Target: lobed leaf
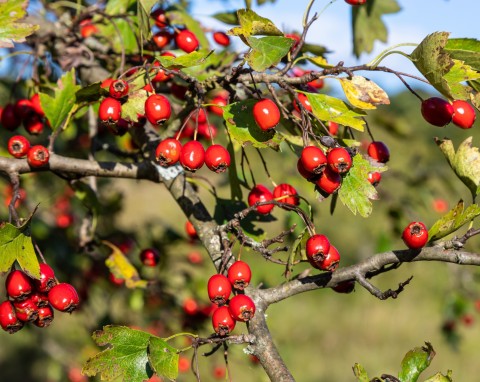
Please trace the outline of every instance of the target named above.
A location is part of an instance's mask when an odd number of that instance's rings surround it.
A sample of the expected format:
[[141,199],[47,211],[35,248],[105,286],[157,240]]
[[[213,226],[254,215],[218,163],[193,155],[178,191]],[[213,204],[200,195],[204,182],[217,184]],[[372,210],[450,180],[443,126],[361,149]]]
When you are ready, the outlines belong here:
[[375,109],[377,105],[386,104],[390,104],[390,101],[386,92],[382,89],[374,82],[362,76],[353,76],[350,78],[340,78],[341,85],[348,101],[355,107],[362,109]]
[[171,346],[163,339],[156,337],[150,337],[148,348],[148,358],[150,365],[157,375],[174,380],[178,375],[178,367],[179,355],[177,349]]
[[282,36],[284,35],[282,31],[278,29],[272,21],[266,18],[262,17],[250,9],[240,9],[237,11],[237,15],[240,26],[239,27],[235,27],[226,32],[230,35],[249,37],[255,35],[278,36]]
[[401,370],[398,376],[401,382],[416,382],[421,374],[430,364],[436,353],[435,352],[432,346],[429,342],[425,342],[425,346],[415,348],[409,351],[405,356],[402,361],[401,366]]
[[122,104],[121,117],[129,121],[136,122],[138,121],[138,115],[144,115],[145,111],[145,102],[148,97],[149,93],[143,89],[138,90],[130,93],[126,102]]
[[39,27],[39,25],[35,25],[24,23],[20,23],[17,21],[24,18],[26,14],[26,9],[28,5],[29,1],[23,0],[9,0],[0,2],[0,48],[10,48],[14,47],[14,43],[20,43],[25,41],[26,37],[34,33]]
[[265,37],[261,38],[247,37],[246,40],[248,44],[252,49],[245,57],[247,62],[254,71],[262,72],[269,68],[278,64],[282,58],[286,56],[294,42],[292,39],[283,37],[274,36],[272,37]]
[[462,61],[467,65],[473,68],[473,70],[480,71],[480,41],[476,39],[470,38],[455,38],[448,40],[444,48],[451,58]]

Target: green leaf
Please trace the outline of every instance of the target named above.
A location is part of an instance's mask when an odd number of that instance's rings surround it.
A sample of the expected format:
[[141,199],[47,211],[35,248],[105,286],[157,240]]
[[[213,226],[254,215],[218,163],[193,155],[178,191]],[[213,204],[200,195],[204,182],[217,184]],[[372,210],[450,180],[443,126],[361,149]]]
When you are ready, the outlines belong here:
[[237,14],[237,12],[220,12],[213,15],[211,16],[214,18],[226,24],[233,25],[237,25],[240,23]]
[[92,337],[96,344],[101,347],[109,345],[109,347],[87,360],[81,372],[88,376],[94,376],[100,372],[102,380],[111,380],[121,377],[124,382],[142,382],[150,378],[151,373],[146,372],[150,369],[147,350],[152,336],[148,333],[123,326],[111,326],[109,325],[104,327],[102,331],[95,331]]
[[357,381],[360,382],[370,382],[370,380],[366,371],[363,366],[357,363],[356,363],[353,368],[354,375],[357,377]]
[[303,260],[307,260],[305,249],[306,242],[310,236],[308,232],[306,225],[297,236],[292,244],[291,249],[289,256],[287,260],[286,273],[286,277],[289,278],[291,273],[293,270],[293,265],[296,259]]
[[305,93],[312,107],[312,112],[316,117],[325,122],[332,121],[345,126],[348,126],[360,131],[364,131],[365,122],[361,117],[365,115],[365,113],[355,111],[341,100],[337,98],[322,94]]
[[22,226],[16,227],[9,223],[4,223],[0,225],[0,273],[8,272],[16,259],[23,271],[32,277],[38,279],[40,278],[40,269],[37,257],[33,247],[30,231],[30,218]]
[[230,105],[225,106],[223,116],[229,133],[231,137],[242,145],[248,144],[249,143],[258,148],[265,148],[270,147],[277,150],[282,139],[279,135],[275,133],[275,129],[271,129],[270,131],[262,131],[257,125],[253,117],[253,107],[258,100],[250,99],[249,100],[228,104]]
[[[232,142],[229,138],[228,146],[227,144],[227,149],[230,155],[231,159],[231,164],[228,169],[229,181],[230,185],[231,197],[232,200],[242,201],[242,190],[240,186],[236,164],[236,158]],[[218,224],[223,224],[223,221],[220,223]]]
[[430,343],[426,342],[424,346],[415,348],[411,350],[407,353],[402,361],[401,370],[398,377],[401,382],[416,382],[421,374],[430,364],[435,355],[435,351]]
[[169,345],[165,340],[155,337],[151,337],[148,346],[148,358],[151,366],[155,373],[161,376],[174,380],[178,375],[178,367],[179,355],[177,349]]
[[384,90],[379,87],[376,83],[364,77],[355,75],[350,78],[341,78],[340,81],[344,92],[349,102],[355,107],[362,109],[375,109],[377,105],[386,104],[390,104],[390,100]]
[[106,14],[111,15],[125,14],[126,13],[130,6],[134,4],[136,0],[110,0],[106,3],[105,12]]
[[[131,22],[135,25],[132,29],[132,25],[124,19],[120,18],[115,18],[105,23],[107,24],[96,24],[99,29],[99,35],[103,36],[109,43],[109,44],[117,54],[121,54],[123,48],[126,54],[132,54],[140,52],[137,43],[137,39],[134,31],[136,24],[133,16],[131,16]],[[113,22],[117,26],[118,30],[114,27]]]
[[76,103],[89,102],[94,102],[98,100],[99,100],[102,95],[102,93],[101,82],[96,82],[80,89],[75,93],[75,97]]
[[14,43],[20,43],[25,41],[25,38],[35,32],[39,27],[39,25],[35,25],[16,22],[26,16],[26,9],[29,2],[25,0],[9,0],[0,2],[0,48],[10,48],[14,47]]
[[130,93],[126,102],[122,106],[121,113],[121,117],[129,121],[136,122],[138,121],[138,116],[144,114],[145,110],[145,102],[148,97],[148,93],[145,89],[141,89],[134,92]]
[[230,35],[242,36],[247,37],[255,35],[278,36],[284,36],[283,32],[276,27],[272,21],[266,18],[260,16],[256,13],[250,9],[241,9],[237,11],[237,14],[240,26],[239,27],[235,27],[226,32]]
[[454,64],[447,74],[446,73],[441,83],[442,87],[442,93],[453,99],[457,99],[468,100],[472,91],[472,88],[461,83],[468,81],[476,80],[480,78],[480,73],[472,69],[470,66],[466,65],[461,61],[453,59]]
[[182,69],[182,72],[194,77],[199,81],[203,82],[213,77],[218,76],[223,76],[222,72],[217,69],[219,68],[226,67],[231,65],[237,58],[237,53],[227,50],[222,50],[220,51],[216,51],[211,54],[199,65],[193,66],[186,68]]
[[375,40],[387,43],[388,31],[382,19],[382,15],[396,13],[401,9],[396,0],[370,0],[366,5],[353,7],[352,8],[353,51],[357,58],[364,52],[370,53],[373,49]]
[[40,101],[43,109],[52,129],[54,131],[62,125],[66,118],[76,110],[76,106],[75,102],[76,98],[76,93],[80,88],[80,86],[75,84],[76,81],[75,76],[75,69],[73,68],[68,72],[67,72],[58,80],[57,85],[54,91],[53,97],[46,93],[39,93]]
[[425,382],[453,382],[452,374],[452,370],[448,370],[447,375],[444,375],[440,373],[440,372],[431,377],[424,381]]
[[201,49],[203,50],[193,52],[176,57],[166,56],[160,56],[155,58],[161,63],[163,68],[170,69],[179,69],[191,67],[203,64],[206,60],[213,52],[205,49]]
[[202,49],[210,50],[210,46],[209,41],[204,32],[202,27],[198,21],[197,21],[188,14],[183,7],[178,4],[175,4],[174,7],[176,10],[166,12],[166,15],[170,22],[174,24],[183,24],[189,30],[194,33],[198,40]]
[[480,71],[480,41],[472,38],[458,38],[454,39],[449,39],[445,45],[444,50],[449,54],[451,58],[461,61],[468,65],[477,71]]
[[157,0],[137,0],[137,14],[139,29],[141,35],[142,41],[148,39],[151,34],[151,18],[150,16],[152,7],[159,2]]
[[476,217],[480,215],[480,207],[476,204],[471,205],[464,209],[464,204],[463,200],[460,200],[455,207],[433,224],[429,231],[429,241],[438,240],[456,231],[465,224],[470,222]]
[[353,162],[352,167],[344,178],[341,186],[338,192],[339,197],[343,204],[349,208],[354,215],[358,213],[365,218],[371,214],[372,210],[372,204],[370,200],[378,199],[378,195],[375,188],[368,180],[368,173],[372,171],[377,171],[381,172],[387,170],[386,166],[380,167],[375,167],[366,159],[362,155],[358,154],[353,157]]
[[325,54],[331,52],[328,50],[323,46],[315,44],[308,43],[304,43],[301,49],[302,54],[303,53],[307,53],[308,52],[313,54],[317,56],[322,56]]
[[307,57],[307,60],[314,64],[315,65],[324,68],[331,68],[335,66],[330,64],[329,64],[326,59],[321,56],[318,56],[314,57]]
[[261,38],[247,37],[246,40],[252,49],[245,57],[248,63],[253,70],[260,72],[264,71],[272,66],[277,65],[280,61],[289,51],[294,42],[292,39],[283,37],[274,37],[265,37]]

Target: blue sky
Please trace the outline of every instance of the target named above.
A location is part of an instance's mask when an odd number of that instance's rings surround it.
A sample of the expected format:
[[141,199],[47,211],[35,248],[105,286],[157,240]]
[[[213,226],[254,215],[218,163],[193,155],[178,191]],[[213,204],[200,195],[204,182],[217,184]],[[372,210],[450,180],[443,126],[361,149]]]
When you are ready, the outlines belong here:
[[[451,33],[451,37],[467,37],[480,39],[479,17],[480,13],[480,0],[397,0],[402,9],[399,13],[383,16],[389,32],[389,40],[387,44],[376,42],[374,51],[370,54],[363,54],[358,61],[352,54],[351,33],[350,6],[342,0],[337,0],[323,12],[319,19],[312,26],[307,37],[307,41],[327,46],[333,52],[327,56],[329,62],[336,63],[342,60],[346,66],[367,63],[386,48],[399,43],[409,42],[418,43],[428,34],[437,31],[446,31]],[[269,18],[283,31],[299,30],[301,25],[303,13],[310,0],[278,0],[273,4],[267,4],[253,9],[261,15]],[[207,16],[226,9],[230,10],[242,7],[246,3],[242,0],[196,0],[193,9],[194,16],[200,17],[204,24],[213,27],[228,27]],[[391,55],[381,63],[393,69],[414,74],[418,74],[414,66],[405,58],[399,55]],[[400,81],[392,75],[384,74],[365,74],[371,79],[377,82],[387,90],[396,91],[404,88]],[[312,8],[314,12],[319,12],[330,2],[326,0],[317,0]],[[411,86],[420,86],[419,81],[409,80]],[[413,49],[408,47],[403,50],[408,53]]]

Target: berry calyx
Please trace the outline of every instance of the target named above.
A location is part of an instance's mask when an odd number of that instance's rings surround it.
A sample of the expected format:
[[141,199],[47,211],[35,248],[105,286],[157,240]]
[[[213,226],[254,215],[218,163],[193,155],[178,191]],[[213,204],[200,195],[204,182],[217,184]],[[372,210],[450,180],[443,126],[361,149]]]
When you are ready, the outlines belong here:
[[157,94],[151,94],[145,102],[145,115],[148,120],[152,125],[157,126],[162,124],[171,117],[171,106],[169,100],[165,96]]
[[348,151],[343,147],[334,147],[336,148],[329,149],[327,153],[327,163],[331,170],[335,172],[340,174],[344,174],[349,171],[352,165],[352,159]]
[[276,127],[280,120],[280,112],[278,107],[275,102],[267,98],[259,100],[254,106],[253,109],[253,116],[258,127],[263,130],[267,131]]
[[455,100],[452,104],[454,111],[452,122],[457,126],[463,129],[468,129],[472,127],[474,123],[476,118],[476,114],[474,108],[467,102],[463,100]]
[[20,301],[26,298],[32,293],[33,287],[32,279],[28,276],[21,270],[12,270],[8,275],[5,282],[6,289],[8,296],[12,299]]
[[27,153],[27,161],[29,165],[33,168],[37,168],[45,166],[48,164],[50,155],[49,154],[49,150],[45,147],[41,145],[37,145],[30,147],[30,148]]
[[375,187],[380,183],[382,177],[380,172],[369,172],[367,180]]
[[142,263],[146,266],[153,267],[157,265],[160,259],[160,255],[159,251],[154,248],[146,248],[140,252],[140,259]]
[[175,40],[176,43],[179,49],[180,49],[187,53],[191,53],[197,49],[199,45],[199,41],[194,33],[188,30],[183,30],[176,35]]
[[327,167],[320,177],[315,183],[319,190],[323,195],[325,197],[336,192],[341,186],[342,182],[342,178],[340,174],[334,171],[329,167]]
[[411,222],[404,230],[402,234],[402,238],[404,242],[408,248],[416,250],[420,249],[424,247],[428,241],[428,231],[425,225],[421,222]]
[[329,239],[325,235],[319,234],[314,234],[307,240],[305,249],[307,258],[311,264],[312,263],[321,262],[325,258],[329,251],[331,246]]
[[51,305],[49,303],[47,306],[38,308],[37,313],[37,318],[33,322],[34,325],[42,328],[47,327],[50,325],[54,318],[54,311]]
[[202,144],[200,142],[193,140],[185,143],[181,149],[180,156],[179,160],[184,169],[189,170],[187,171],[195,172],[202,167],[205,161],[205,151]]
[[127,82],[123,80],[115,80],[110,84],[109,91],[110,96],[117,99],[121,98],[127,95],[129,90],[129,86]]
[[180,155],[182,147],[181,142],[174,138],[167,138],[160,142],[156,149],[155,153],[155,157],[161,166],[167,167],[172,165],[178,162]]
[[323,260],[316,262],[312,265],[318,269],[331,272],[335,271],[338,267],[340,259],[340,255],[337,249],[332,245],[330,245],[330,248],[328,252],[325,256]]
[[232,289],[231,283],[227,277],[221,274],[216,274],[211,276],[208,282],[207,288],[209,299],[214,303],[218,305],[223,305],[226,303],[230,296]]
[[221,306],[215,310],[212,316],[212,325],[216,333],[220,336],[225,336],[229,334],[235,327],[236,323],[232,316],[228,307],[226,306]]
[[299,205],[300,201],[299,202],[298,194],[295,188],[289,184],[285,183],[276,186],[273,191],[273,198],[279,201],[279,202],[291,204],[295,205]]
[[[273,199],[273,195],[265,186],[260,184],[251,189],[248,196],[248,202],[249,206],[253,206],[256,202],[265,202]],[[274,204],[267,204],[261,205],[256,207],[256,211],[261,214],[267,214],[271,212],[274,207]]]
[[48,293],[48,299],[50,304],[57,310],[70,313],[76,309],[80,302],[78,294],[75,288],[71,284],[65,283],[59,283],[52,288]]
[[243,294],[238,294],[230,300],[228,309],[229,309],[232,316],[236,321],[248,322],[252,318],[254,317],[255,311],[255,304],[251,298]]
[[209,169],[217,173],[221,173],[225,172],[230,165],[231,161],[230,155],[227,149],[221,145],[215,144],[208,147],[205,153],[205,163]]
[[17,135],[10,138],[7,145],[8,149],[8,151],[13,157],[17,158],[21,158],[27,155],[28,150],[29,151],[30,147],[30,143],[26,137],[19,135]]
[[304,169],[310,173],[317,174],[322,173],[325,168],[327,164],[327,158],[324,153],[319,147],[313,146],[307,146],[303,148],[300,158]]
[[229,281],[235,290],[243,290],[249,285],[251,278],[252,273],[250,268],[248,264],[240,260],[237,260],[232,264],[228,270],[227,276]]
[[380,141],[374,141],[369,144],[369,145],[367,149],[368,155],[373,159],[380,163],[386,163],[389,161],[390,155],[389,150],[386,144]]
[[445,126],[451,122],[454,111],[454,107],[447,101],[441,98],[437,97],[432,97],[425,100],[421,102],[421,113],[424,119],[431,124],[435,126],[441,127]]
[[12,334],[20,330],[24,325],[16,316],[15,309],[11,301],[7,300],[0,303],[0,325],[4,331],[6,331],[11,334]]
[[48,264],[44,263],[40,263],[40,279],[35,279],[34,284],[38,292],[44,293],[48,292],[51,288],[57,284],[55,277],[54,271]]
[[225,47],[230,45],[230,37],[225,33],[221,31],[217,31],[213,33],[213,38],[216,43],[222,46],[226,46]]
[[121,106],[120,102],[116,99],[111,97],[106,97],[108,98],[103,99],[99,107],[99,118],[103,124],[110,125],[115,125],[119,121],[121,114]]

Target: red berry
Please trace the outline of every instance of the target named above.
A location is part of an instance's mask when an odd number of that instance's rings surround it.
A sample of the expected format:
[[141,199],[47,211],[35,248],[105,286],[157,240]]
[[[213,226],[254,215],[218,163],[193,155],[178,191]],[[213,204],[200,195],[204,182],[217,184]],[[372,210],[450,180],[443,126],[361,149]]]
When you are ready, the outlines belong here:
[[305,247],[307,259],[311,262],[320,262],[325,258],[329,251],[331,246],[330,242],[326,236],[321,234],[315,234],[308,239],[306,243],[306,247]]
[[381,180],[381,176],[382,177],[380,172],[369,172],[368,177],[368,181],[375,187],[378,185]]
[[197,239],[198,237],[197,233],[194,226],[193,225],[188,219],[185,224],[185,231],[191,240],[192,239]]
[[[297,95],[299,100],[303,107],[303,108],[309,112],[312,112],[312,107],[307,97],[304,93],[298,93]],[[293,105],[295,110],[300,113],[300,108],[296,100],[294,100]]]
[[335,136],[337,135],[339,126],[338,123],[331,121],[329,121],[327,125],[328,125],[329,134],[333,136]]
[[32,104],[31,100],[27,99],[18,99],[14,106],[14,112],[17,117],[23,120],[24,120],[30,117],[34,112],[33,104]]
[[38,315],[38,307],[35,302],[31,297],[29,297],[22,301],[14,301],[13,304],[15,308],[15,313],[17,317],[20,321],[27,322],[33,321],[37,319]]
[[24,325],[16,316],[14,307],[11,301],[5,300],[0,305],[0,325],[2,328],[4,330],[11,334],[12,334],[20,330]]
[[221,274],[212,275],[208,281],[208,285],[207,287],[209,299],[214,303],[218,305],[222,305],[226,303],[230,296],[232,289],[230,282],[227,277]]
[[386,163],[389,161],[390,155],[389,150],[386,144],[380,141],[374,141],[369,144],[367,151],[369,156],[373,159],[381,163]]
[[[253,205],[257,202],[264,202],[268,201],[273,200],[273,195],[265,186],[260,184],[252,188],[248,196],[248,202],[249,206]],[[271,212],[274,207],[274,204],[264,204],[266,205],[257,206],[256,211],[261,214],[267,214]]]
[[[172,78],[174,74],[167,74],[164,69],[160,68],[159,69],[155,69],[156,73],[155,77],[151,78],[153,83],[161,82],[165,82]],[[160,67],[161,63],[157,61],[156,60],[153,64],[154,67]],[[145,90],[149,91],[146,89],[145,89]]]
[[422,101],[421,107],[421,113],[424,119],[431,124],[435,126],[443,127],[451,122],[454,111],[453,106],[447,101],[441,98],[437,97],[432,97]]
[[29,298],[34,302],[37,307],[44,307],[48,305],[49,304],[48,299],[48,294],[46,293],[35,292],[31,294]]
[[421,222],[411,222],[404,230],[402,234],[402,238],[407,247],[411,249],[416,249],[414,250],[420,249],[424,247],[428,241],[428,231],[425,225]]
[[461,100],[455,100],[452,105],[454,110],[452,121],[455,125],[463,129],[468,129],[472,127],[474,123],[476,118],[476,114],[474,109],[468,102]]
[[32,293],[33,287],[32,279],[28,276],[21,270],[12,270],[8,275],[6,279],[6,290],[9,297],[15,300],[22,300],[28,297]]
[[295,188],[289,184],[285,183],[276,186],[273,191],[273,198],[279,201],[279,202],[291,204],[295,205],[299,205],[299,201],[298,194]]
[[35,145],[30,148],[27,153],[27,161],[29,165],[33,168],[37,168],[42,167],[48,164],[49,160],[49,152],[47,148],[41,145]]
[[191,251],[187,256],[189,262],[193,264],[199,264],[203,262],[203,259],[201,253],[196,251]]
[[168,26],[168,20],[164,10],[160,8],[151,13],[151,17],[153,18],[156,25],[160,28],[164,28]]
[[345,0],[345,2],[351,5],[357,6],[355,5],[361,5],[365,4],[367,0]]
[[24,126],[28,133],[34,135],[38,135],[42,133],[44,128],[44,124],[40,116],[36,114],[31,114],[31,115],[27,117],[24,121]]
[[10,104],[6,104],[8,105],[5,105],[1,114],[0,119],[1,125],[6,129],[12,131],[19,127],[21,122],[21,121],[20,117],[16,115],[14,105]]
[[198,134],[202,136],[204,138],[208,140],[214,139],[217,135],[218,134],[218,130],[216,126],[207,124],[208,123],[199,123],[198,126]]
[[44,293],[48,292],[52,287],[56,285],[56,281],[54,272],[52,268],[48,264],[44,263],[40,263],[40,279],[35,279],[34,282],[36,288],[39,292]]
[[110,87],[110,86],[114,81],[114,79],[112,78],[105,78],[107,79],[103,80],[100,86],[102,87],[100,88],[107,89],[107,91]]
[[324,153],[321,149],[315,146],[307,146],[303,148],[300,158],[304,169],[309,172],[314,174],[318,174],[322,173],[325,168],[327,164],[327,158]]
[[[317,78],[307,83],[307,85],[313,88],[318,90],[319,89],[323,88],[324,84],[324,79],[322,78]],[[304,74],[306,74],[310,73],[310,71],[308,71]]]
[[56,224],[58,228],[66,229],[72,225],[74,221],[74,217],[73,214],[69,213],[60,213],[60,214],[56,216]]
[[98,28],[93,24],[91,19],[89,18],[83,20],[79,23],[80,29],[80,33],[83,38],[87,38],[94,34],[98,32]]
[[50,325],[54,318],[54,312],[52,307],[49,303],[47,306],[39,308],[37,312],[38,316],[36,320],[32,322],[34,325],[42,328],[47,327]]
[[222,366],[216,366],[213,370],[213,374],[214,378],[218,380],[225,379],[226,373],[226,368]]
[[76,309],[79,304],[79,298],[78,294],[76,290],[71,284],[65,283],[59,283],[52,288],[48,293],[48,298],[51,305],[56,309],[63,312],[71,312]]
[[186,52],[186,53],[190,53],[194,51],[198,48],[199,44],[199,42],[195,34],[188,30],[183,30],[176,35],[175,39],[176,45],[177,43],[178,48]]
[[152,125],[157,126],[162,124],[171,117],[171,106],[169,100],[165,96],[157,94],[151,94],[145,102],[145,115],[148,120]]
[[285,34],[285,37],[294,40],[294,43],[290,50],[292,51],[296,49],[301,39],[301,38],[298,34],[292,33],[288,34]]
[[170,166],[178,162],[180,155],[182,147],[181,143],[177,139],[173,138],[167,138],[160,142],[156,149],[155,153],[156,159],[160,165],[165,167]]
[[355,287],[355,281],[351,280],[347,281],[345,281],[338,284],[334,287],[331,288],[338,293],[343,293],[347,294],[353,292]]
[[143,264],[150,267],[153,267],[157,265],[160,259],[160,254],[157,249],[152,248],[148,248],[143,250],[140,252],[140,259]]
[[257,125],[263,130],[267,131],[276,127],[280,120],[280,112],[278,107],[275,102],[269,99],[265,98],[260,100],[254,105],[253,110],[253,116]]
[[219,116],[223,116],[223,107],[227,105],[228,103],[227,99],[221,96],[216,96],[209,102],[212,104],[217,106],[209,106],[209,110],[213,113]]
[[229,309],[232,316],[236,321],[241,321],[246,322],[250,320],[254,316],[255,312],[255,304],[251,298],[243,294],[238,294],[230,300],[228,309]]
[[316,181],[319,177],[319,175],[308,171],[305,169],[303,164],[300,157],[297,162],[297,171],[299,172],[302,177],[311,182],[312,182]]
[[34,111],[38,116],[43,117],[45,116],[44,111],[41,104],[39,95],[40,94],[36,93],[31,97],[30,101]]
[[221,145],[215,144],[208,147],[205,153],[205,163],[209,169],[217,173],[221,173],[225,172],[228,167],[229,167],[231,162],[230,155],[227,149]]
[[179,160],[182,166],[188,171],[195,172],[202,167],[205,161],[205,151],[201,143],[197,141],[190,141],[185,143],[181,149],[180,156]]
[[352,165],[352,159],[349,153],[345,148],[341,147],[334,147],[336,148],[329,149],[327,153],[327,163],[331,170],[340,174],[344,174],[348,172]]
[[115,80],[110,84],[109,89],[110,96],[117,99],[121,98],[127,95],[129,90],[129,86],[127,82],[123,80]]
[[9,139],[7,147],[8,147],[8,151],[13,157],[17,158],[21,158],[27,155],[27,153],[30,148],[30,143],[26,137],[19,135],[15,135],[17,136],[14,136]]
[[170,43],[171,40],[173,36],[172,35],[168,30],[162,30],[154,35],[153,38],[154,43],[156,44],[158,48],[162,49],[163,48]]
[[121,116],[121,105],[119,101],[114,98],[108,97],[103,99],[99,107],[99,118],[101,122],[107,125],[112,125],[116,124],[119,120]]
[[221,31],[218,31],[213,33],[213,38],[216,43],[222,46],[229,46],[230,44],[230,40],[229,36],[225,33]]
[[330,248],[328,252],[322,260],[314,262],[313,266],[318,269],[331,272],[335,271],[338,267],[340,259],[340,255],[337,249],[332,245],[330,245]]
[[342,178],[340,174],[331,170],[328,166],[315,183],[319,190],[323,195],[325,197],[336,192],[341,186],[342,182]]
[[229,334],[235,327],[235,321],[232,317],[229,308],[226,306],[221,306],[215,310],[212,316],[212,325],[216,333],[221,336],[225,336]]
[[198,313],[199,311],[199,307],[197,302],[192,298],[187,298],[183,303],[183,308],[184,312],[188,315],[194,315]]
[[251,270],[248,264],[240,260],[233,263],[228,270],[228,279],[231,284],[235,289],[239,290],[243,290],[249,285],[251,278]]

